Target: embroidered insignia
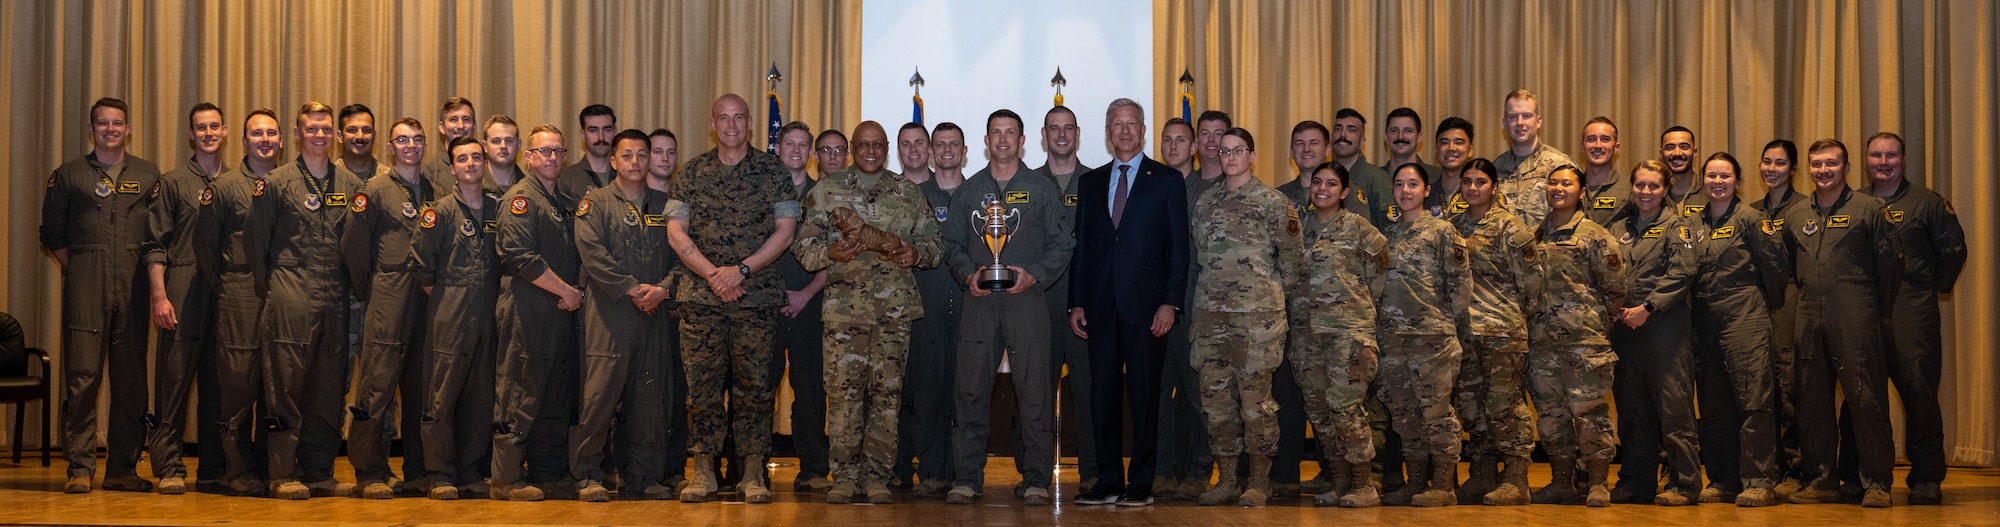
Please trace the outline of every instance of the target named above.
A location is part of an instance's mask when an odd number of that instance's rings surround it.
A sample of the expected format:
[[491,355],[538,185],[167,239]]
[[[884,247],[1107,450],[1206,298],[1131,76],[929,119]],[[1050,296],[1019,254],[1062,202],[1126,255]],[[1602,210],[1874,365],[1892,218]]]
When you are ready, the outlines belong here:
[[368,196],[364,193],[357,193],[349,207],[351,212],[358,213],[364,212],[369,204]]
[[1827,227],[1830,228],[1848,228],[1851,223],[1851,218],[1847,215],[1836,215],[1828,218]]
[[420,226],[425,229],[429,229],[435,227],[437,219],[437,213],[433,210],[425,210],[420,221]]
[[1005,203],[1010,204],[1024,204],[1029,203],[1031,195],[1029,191],[1007,191],[1005,198]]
[[213,187],[204,187],[199,195],[198,200],[201,205],[208,205],[212,203],[214,195]]
[[520,215],[524,214],[528,211],[529,201],[525,196],[518,196],[510,200],[509,209],[510,213],[516,215]]

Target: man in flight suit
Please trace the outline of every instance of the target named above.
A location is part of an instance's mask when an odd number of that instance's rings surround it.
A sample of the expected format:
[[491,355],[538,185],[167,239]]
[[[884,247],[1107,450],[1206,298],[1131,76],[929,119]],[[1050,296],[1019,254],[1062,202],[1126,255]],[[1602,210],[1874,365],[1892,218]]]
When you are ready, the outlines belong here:
[[[574,199],[558,191],[561,164],[566,153],[560,129],[545,124],[530,132],[524,153],[532,176],[516,183],[500,200],[507,212],[499,215],[498,247],[504,273],[496,316],[500,327],[491,497],[497,500],[540,501],[547,485],[568,472],[566,434],[575,403],[576,310],[581,307],[583,290],[579,289],[581,265],[573,238]],[[524,460],[528,474],[522,477]]]
[[[150,280],[152,316],[160,331],[155,371],[155,410],[146,419],[151,429],[148,443],[155,477],[160,478],[156,490],[163,494],[182,494],[185,490],[186,468],[182,461],[183,436],[186,428],[187,397],[199,366],[212,363],[209,347],[215,301],[212,287],[196,273],[193,238],[194,226],[202,206],[213,201],[214,180],[229,169],[218,156],[228,133],[220,109],[211,103],[199,103],[189,113],[189,138],[195,149],[193,155],[161,179],[162,194],[149,211],[147,237],[141,248]],[[211,421],[198,428],[200,443],[211,455],[208,459],[220,458],[220,440]],[[200,416],[213,416],[216,391],[212,375],[204,375]],[[220,479],[222,463],[204,464],[210,479]]]
[[427,148],[423,126],[407,117],[391,126],[391,144],[395,155],[391,171],[367,181],[352,202],[354,206],[343,237],[343,252],[356,296],[367,301],[354,400],[348,410],[352,418],[348,439],[349,456],[363,498],[392,499],[399,482],[389,470],[387,441],[383,429],[392,403],[401,392],[400,427],[404,438],[404,475],[413,481],[425,472],[418,418],[422,411],[422,347],[427,324],[422,312],[427,300],[410,275],[415,260],[412,251],[419,215],[438,199],[438,192],[419,169]]
[[493,307],[498,303],[500,270],[494,238],[497,231],[497,197],[484,193],[482,183],[487,171],[482,142],[469,138],[458,138],[449,145],[457,191],[444,196],[420,217],[413,255],[412,277],[430,298],[425,313],[431,325],[441,330],[430,333],[426,346],[421,427],[431,499],[456,500],[460,486],[473,494],[485,494],[484,474],[489,464],[493,402],[495,324]]
[[229,494],[261,497],[267,489],[262,471],[265,458],[260,442],[253,444],[253,406],[263,395],[262,369],[259,363],[261,340],[256,326],[264,303],[253,275],[248,241],[251,212],[269,198],[267,176],[274,168],[283,141],[274,112],[258,108],[245,119],[243,144],[246,154],[239,167],[214,181],[211,201],[202,205],[193,238],[197,268],[216,295],[214,369],[217,388],[217,412],[200,417],[216,422]]

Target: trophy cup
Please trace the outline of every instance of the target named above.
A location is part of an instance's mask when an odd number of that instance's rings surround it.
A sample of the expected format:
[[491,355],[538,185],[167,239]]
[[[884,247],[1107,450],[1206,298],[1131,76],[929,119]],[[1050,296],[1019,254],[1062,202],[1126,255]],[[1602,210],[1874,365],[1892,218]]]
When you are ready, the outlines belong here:
[[1018,221],[1011,229],[1008,224],[1008,220],[1018,217],[1021,212],[1017,209],[1004,209],[1000,201],[991,195],[987,195],[981,208],[970,211],[976,226],[976,233],[981,236],[993,257],[992,264],[980,267],[979,278],[979,286],[990,291],[998,291],[1012,288],[1017,282],[1017,273],[1001,263],[1000,256],[1002,250],[1011,236],[1019,227]]

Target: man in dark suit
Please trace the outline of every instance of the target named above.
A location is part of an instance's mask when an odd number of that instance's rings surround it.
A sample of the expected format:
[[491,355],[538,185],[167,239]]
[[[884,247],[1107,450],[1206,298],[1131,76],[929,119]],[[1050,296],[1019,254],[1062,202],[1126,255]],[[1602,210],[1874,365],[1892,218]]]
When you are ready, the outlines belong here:
[[[1077,245],[1072,257],[1069,299],[1071,330],[1089,342],[1092,413],[1100,484],[1077,497],[1076,504],[1151,505],[1156,463],[1158,404],[1166,334],[1173,325],[1185,298],[1189,252],[1187,200],[1181,173],[1142,155],[1147,130],[1141,106],[1123,97],[1108,105],[1106,131],[1115,157],[1111,163],[1087,173],[1077,183],[1078,202],[1074,231]],[[1129,473],[1121,463],[1123,412],[1120,402],[1128,398],[1135,432]]]

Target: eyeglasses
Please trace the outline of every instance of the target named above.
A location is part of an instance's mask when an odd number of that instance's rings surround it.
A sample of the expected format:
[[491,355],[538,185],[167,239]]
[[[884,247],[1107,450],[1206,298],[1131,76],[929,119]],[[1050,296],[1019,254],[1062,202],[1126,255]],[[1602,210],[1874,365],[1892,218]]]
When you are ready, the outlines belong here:
[[566,148],[558,147],[544,147],[546,148],[529,149],[528,152],[533,152],[543,156],[560,158],[566,156],[567,150]]
[[426,140],[421,136],[399,136],[392,139],[392,143],[396,145],[407,146],[415,144],[424,144]]
[[849,150],[844,146],[829,146],[827,147],[818,147],[817,152],[824,154],[844,154]]
[[1222,148],[1217,151],[1219,157],[1230,157],[1247,154],[1252,151],[1246,147],[1233,148],[1235,149]]

